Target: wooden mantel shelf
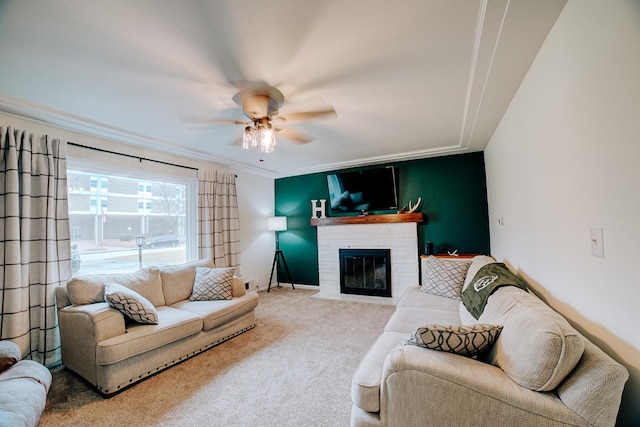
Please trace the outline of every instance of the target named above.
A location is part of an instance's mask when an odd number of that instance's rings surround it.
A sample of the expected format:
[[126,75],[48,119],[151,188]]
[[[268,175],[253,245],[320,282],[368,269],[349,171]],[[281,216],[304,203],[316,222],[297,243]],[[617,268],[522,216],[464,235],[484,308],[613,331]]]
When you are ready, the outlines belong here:
[[328,217],[322,218],[311,218],[310,223],[311,226],[342,225],[349,224],[374,224],[393,223],[412,222],[421,223],[424,219],[423,213],[403,213],[401,214],[385,214],[377,215],[355,216]]

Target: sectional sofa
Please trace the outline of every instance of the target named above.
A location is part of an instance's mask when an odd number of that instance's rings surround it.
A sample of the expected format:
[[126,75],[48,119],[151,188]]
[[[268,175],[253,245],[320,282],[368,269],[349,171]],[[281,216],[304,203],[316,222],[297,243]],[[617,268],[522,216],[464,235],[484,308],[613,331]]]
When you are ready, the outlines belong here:
[[10,341],[0,341],[0,426],[23,427],[33,427],[38,426],[41,415],[45,408],[47,396],[52,380],[52,376],[49,370],[41,364],[31,360],[22,360],[22,355],[18,346]]
[[[105,395],[110,395],[149,376],[253,328],[256,322],[255,309],[258,303],[258,295],[254,292],[245,292],[243,279],[235,277],[231,280],[229,269],[214,269],[213,260],[200,260],[195,262],[174,266],[144,268],[131,274],[105,274],[77,276],[58,289],[56,295],[61,338],[62,364],[85,379]],[[224,275],[213,288],[221,294],[207,294],[213,273]],[[194,298],[197,289],[205,289],[198,296]],[[129,301],[133,291],[135,304]],[[196,289],[200,282],[204,287]],[[138,308],[131,313],[131,308]]]
[[[479,256],[472,259],[440,259],[431,257],[422,260],[422,285],[407,289],[383,332],[361,362],[352,379],[352,407],[351,426],[358,427],[444,425],[552,426],[614,426],[628,371],[578,332],[561,316],[525,288],[504,285],[493,289],[479,315],[466,296],[483,290],[494,277],[494,273],[484,274],[495,261],[491,257]],[[454,270],[463,271],[457,286],[449,287],[456,275]]]

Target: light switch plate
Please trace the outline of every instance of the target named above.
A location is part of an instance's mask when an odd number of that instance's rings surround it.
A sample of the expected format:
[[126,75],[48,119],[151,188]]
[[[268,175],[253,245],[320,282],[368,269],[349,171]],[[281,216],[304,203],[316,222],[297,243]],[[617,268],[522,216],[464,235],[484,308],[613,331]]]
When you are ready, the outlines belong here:
[[597,257],[604,258],[603,239],[603,229],[600,227],[591,227],[591,243],[592,255]]

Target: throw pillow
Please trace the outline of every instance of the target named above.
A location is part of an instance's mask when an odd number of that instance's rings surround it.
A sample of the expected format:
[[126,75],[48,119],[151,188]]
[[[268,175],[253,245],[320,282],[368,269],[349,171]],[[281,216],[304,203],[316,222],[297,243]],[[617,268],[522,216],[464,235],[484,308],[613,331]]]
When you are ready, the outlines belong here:
[[498,325],[478,324],[474,325],[463,326],[430,325],[418,328],[414,334],[405,342],[405,345],[414,345],[430,349],[449,352],[469,357],[475,356],[488,348],[495,342],[503,327]]
[[20,349],[17,344],[10,341],[0,341],[0,373],[1,373],[7,370],[21,359],[22,355]]
[[107,283],[104,290],[105,300],[109,305],[119,311],[132,320],[138,323],[147,324],[158,324],[158,315],[156,310],[151,302],[133,290],[116,283]]
[[471,260],[462,260],[440,259],[430,255],[424,267],[422,285],[421,291],[427,293],[446,297],[457,300],[461,300],[461,292]]
[[217,268],[197,267],[192,293],[189,299],[191,301],[229,300],[232,299],[232,284],[235,268]]

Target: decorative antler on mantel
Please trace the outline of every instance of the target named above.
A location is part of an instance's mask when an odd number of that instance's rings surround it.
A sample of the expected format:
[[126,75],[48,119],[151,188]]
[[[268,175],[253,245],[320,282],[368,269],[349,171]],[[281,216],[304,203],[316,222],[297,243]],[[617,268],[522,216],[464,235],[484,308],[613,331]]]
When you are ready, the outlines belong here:
[[399,210],[398,211],[399,214],[406,213],[414,213],[419,207],[421,205],[422,199],[423,198],[419,197],[416,202],[415,205],[412,205],[412,201],[409,201],[408,208],[407,210],[407,205],[405,205]]

